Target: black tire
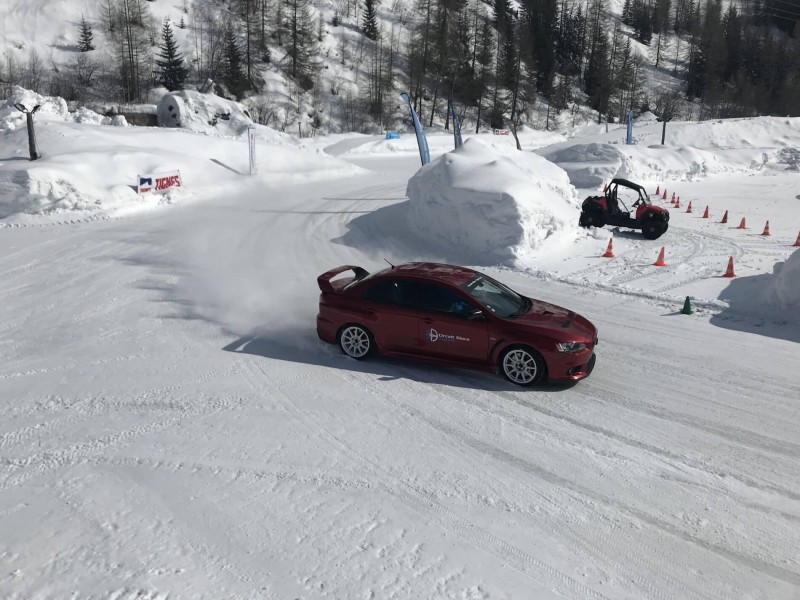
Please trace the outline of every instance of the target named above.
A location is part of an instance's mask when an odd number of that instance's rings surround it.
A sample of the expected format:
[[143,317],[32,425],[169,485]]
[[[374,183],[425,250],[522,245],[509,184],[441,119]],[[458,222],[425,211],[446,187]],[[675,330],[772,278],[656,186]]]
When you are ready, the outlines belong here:
[[525,387],[536,384],[545,380],[547,375],[547,366],[542,356],[533,349],[527,346],[517,345],[505,349],[501,354],[498,361],[498,369],[505,378],[513,384]]
[[651,240],[658,239],[666,230],[669,224],[654,218],[646,219],[642,226],[642,233],[645,238]]
[[374,337],[368,329],[360,325],[351,323],[346,325],[341,328],[337,336],[337,341],[340,348],[345,355],[357,360],[365,360],[374,353],[375,347]]
[[604,214],[599,209],[589,209],[582,213],[579,222],[581,226],[601,228],[606,224],[606,219]]

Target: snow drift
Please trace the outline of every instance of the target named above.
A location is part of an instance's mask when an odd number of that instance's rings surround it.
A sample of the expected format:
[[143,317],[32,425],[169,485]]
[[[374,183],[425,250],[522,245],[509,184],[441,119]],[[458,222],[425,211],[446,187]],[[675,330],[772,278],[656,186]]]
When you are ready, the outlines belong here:
[[783,309],[800,309],[800,251],[796,251],[784,262],[779,262],[775,264],[772,278],[765,294],[768,303]]

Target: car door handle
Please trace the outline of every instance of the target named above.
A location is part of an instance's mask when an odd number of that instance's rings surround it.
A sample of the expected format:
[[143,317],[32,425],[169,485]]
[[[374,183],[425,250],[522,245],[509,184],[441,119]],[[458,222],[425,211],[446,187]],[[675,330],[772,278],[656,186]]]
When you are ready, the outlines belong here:
[[434,323],[432,322],[434,321],[432,318],[426,317],[421,319],[424,320],[422,321],[428,324]]

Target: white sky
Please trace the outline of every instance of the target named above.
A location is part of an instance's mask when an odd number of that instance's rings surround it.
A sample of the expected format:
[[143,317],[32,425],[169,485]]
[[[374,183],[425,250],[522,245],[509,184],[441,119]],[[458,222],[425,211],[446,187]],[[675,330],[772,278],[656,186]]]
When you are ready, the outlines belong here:
[[[624,146],[625,127],[592,127],[562,134],[522,132],[523,154],[513,150],[513,138],[485,135],[467,143],[472,154],[418,194],[407,186],[420,167],[413,135],[392,141],[357,134],[291,142],[259,127],[258,176],[247,175],[247,142],[225,134],[126,127],[76,122],[53,107],[36,115],[41,161],[28,162],[25,123],[9,109],[0,109],[0,495],[0,598],[606,598],[796,598],[800,590],[800,384],[800,268],[793,244],[800,230],[800,118],[669,124],[667,147],[660,147],[661,124],[637,124],[634,146]],[[572,387],[515,388],[498,376],[390,360],[352,361],[316,338],[317,274],[343,263],[381,269],[385,258],[395,263],[419,259],[454,262],[482,269],[523,293],[573,309],[595,322],[600,332],[597,367],[589,378]],[[604,180],[622,171],[652,191],[666,187],[694,210],[671,209],[670,230],[660,240],[646,241],[639,232],[577,229],[578,203]],[[138,197],[133,190],[137,174],[180,169],[186,189],[163,196]],[[497,261],[473,248],[507,238],[509,258]],[[436,196],[427,215],[445,234],[445,244],[423,227],[426,197]],[[434,161],[452,149],[452,136],[430,138]],[[536,149],[585,183],[571,189],[560,169],[529,153]],[[549,214],[558,239],[536,237]],[[613,234],[615,259],[600,258]],[[668,267],[651,266],[663,245]],[[738,277],[722,278],[730,255]],[[463,218],[471,224],[469,236],[457,236]],[[678,313],[689,295],[696,313]],[[546,195],[529,194],[523,179]],[[760,235],[769,219],[771,236]]]

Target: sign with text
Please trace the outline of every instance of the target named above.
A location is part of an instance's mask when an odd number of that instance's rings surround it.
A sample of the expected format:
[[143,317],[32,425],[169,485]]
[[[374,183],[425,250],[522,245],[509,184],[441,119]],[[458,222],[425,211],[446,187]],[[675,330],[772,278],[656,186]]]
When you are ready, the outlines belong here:
[[153,174],[139,175],[137,190],[139,194],[150,192],[162,192],[172,188],[181,188],[183,186],[180,174],[177,170],[175,171]]

